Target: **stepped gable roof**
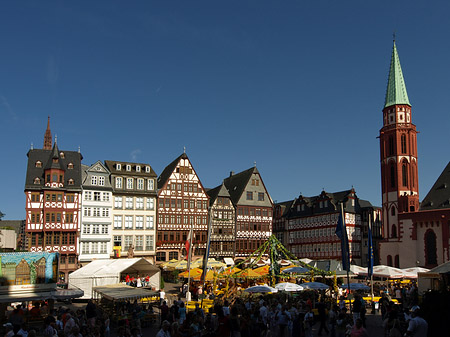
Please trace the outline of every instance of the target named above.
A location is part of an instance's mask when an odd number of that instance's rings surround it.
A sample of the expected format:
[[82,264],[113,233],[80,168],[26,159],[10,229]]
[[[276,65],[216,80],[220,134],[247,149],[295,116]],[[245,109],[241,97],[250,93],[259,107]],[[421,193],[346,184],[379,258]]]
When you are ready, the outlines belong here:
[[394,40],[392,53],[387,87],[385,99],[385,103],[384,107],[386,107],[398,104],[404,104],[411,105],[408,96],[400,62],[395,42]]
[[212,189],[207,190],[207,194],[209,195],[210,199],[210,205],[213,205],[215,201],[218,197],[225,197],[230,198],[230,195],[223,182],[222,184]]
[[[34,149],[30,150],[27,154],[28,159],[25,185],[25,189],[38,190],[42,189],[45,184],[45,173],[46,167],[44,167],[55,155],[55,145],[52,150]],[[81,186],[81,166],[82,154],[76,151],[61,151],[65,154],[62,158],[58,152],[58,169],[62,169],[65,171],[64,176],[64,188],[67,189],[79,190]],[[73,168],[69,169],[67,168],[69,163],[73,163]],[[71,178],[73,181],[73,185],[69,185],[68,182]],[[39,161],[41,163],[41,167],[37,167],[36,163]],[[39,183],[35,183],[36,178],[40,179]]]
[[234,174],[227,178],[223,181],[232,199],[233,203],[237,204],[249,181],[253,173],[259,173],[256,167],[251,168],[236,174]]
[[450,209],[450,162],[449,162],[426,196],[423,200],[420,206],[420,210]]
[[160,175],[157,180],[157,185],[158,189],[159,189],[163,188],[167,181],[168,180],[175,169],[180,159],[188,159],[188,157],[185,152],[175,159],[168,165],[166,166]]

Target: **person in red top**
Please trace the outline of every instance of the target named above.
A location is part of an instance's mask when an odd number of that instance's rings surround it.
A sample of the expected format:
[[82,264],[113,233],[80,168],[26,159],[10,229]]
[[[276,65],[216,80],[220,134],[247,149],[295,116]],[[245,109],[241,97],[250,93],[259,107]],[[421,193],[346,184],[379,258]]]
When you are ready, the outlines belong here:
[[36,302],[34,306],[30,311],[30,314],[32,318],[38,318],[42,315],[41,314],[39,307],[39,302]]
[[129,285],[130,283],[130,277],[127,273],[126,278],[126,284]]

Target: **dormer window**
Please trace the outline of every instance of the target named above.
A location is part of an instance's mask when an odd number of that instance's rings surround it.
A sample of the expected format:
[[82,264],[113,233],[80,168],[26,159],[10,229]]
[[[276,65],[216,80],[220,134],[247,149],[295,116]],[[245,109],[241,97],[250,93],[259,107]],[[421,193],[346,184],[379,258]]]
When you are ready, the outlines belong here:
[[65,156],[64,152],[60,152],[60,156],[63,160],[65,157]]
[[58,158],[53,158],[53,163],[58,163]]
[[121,165],[122,164],[118,163],[116,165],[116,170],[119,171],[121,170]]
[[131,171],[131,165],[126,165],[126,169],[127,171]]
[[34,180],[34,184],[40,184],[40,179],[36,177]]
[[147,166],[145,168],[146,173],[149,173],[150,172],[150,168],[151,167]]
[[67,166],[68,169],[73,169],[74,167],[73,163],[69,163]]
[[68,185],[74,185],[74,180],[73,179],[69,179],[68,181]]
[[141,172],[141,167],[140,166],[136,166],[136,172]]
[[37,161],[35,164],[35,167],[38,168],[42,168],[42,162],[41,161]]

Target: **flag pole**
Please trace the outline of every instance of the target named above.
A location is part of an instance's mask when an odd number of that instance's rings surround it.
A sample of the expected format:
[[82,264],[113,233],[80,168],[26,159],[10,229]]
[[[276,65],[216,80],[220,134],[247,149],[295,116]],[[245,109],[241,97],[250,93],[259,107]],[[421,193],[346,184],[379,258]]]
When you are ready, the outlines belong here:
[[375,312],[374,300],[373,281],[373,240],[372,236],[373,234],[371,229],[372,227],[372,214],[369,213],[369,232],[370,236],[368,239],[368,243],[370,246],[368,254],[368,267],[370,271],[371,292],[371,298],[372,314],[376,313]]
[[188,272],[188,286],[186,294],[186,299],[187,305],[190,300],[191,300],[190,285],[190,269],[191,257],[192,249],[193,231],[193,224],[191,224],[190,235],[190,242],[188,254],[188,260],[187,264]]
[[[205,294],[206,276],[208,263],[210,248],[211,234],[212,230],[211,225],[212,213],[212,209],[210,206],[208,209],[209,213],[207,227],[208,228],[207,233],[207,240],[205,254],[203,260],[203,272],[201,277],[203,282],[203,294],[204,296]],[[203,301],[204,297],[203,295],[202,300],[201,304],[203,307]]]
[[[349,266],[350,262],[349,253],[350,255],[349,248],[350,250],[348,239],[346,227],[344,213],[343,204],[341,201],[341,209],[342,223],[344,234],[343,233],[343,238],[346,249],[346,250],[341,253],[346,254],[345,259],[347,266],[346,265],[347,278],[347,282],[349,294],[350,294],[350,279],[349,275],[350,265]],[[352,308],[351,299],[349,301],[349,306],[350,312],[352,312]]]

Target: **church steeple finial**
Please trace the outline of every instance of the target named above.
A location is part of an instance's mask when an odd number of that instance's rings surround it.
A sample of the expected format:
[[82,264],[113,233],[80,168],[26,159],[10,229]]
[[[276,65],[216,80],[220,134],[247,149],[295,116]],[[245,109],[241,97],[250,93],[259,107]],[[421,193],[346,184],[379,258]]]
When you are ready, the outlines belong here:
[[402,104],[411,105],[408,96],[400,62],[396,46],[395,39],[395,33],[394,31],[393,40],[393,47],[390,66],[389,74],[384,107],[393,106],[391,105]]
[[45,132],[44,138],[44,142],[43,149],[46,150],[52,150],[52,137],[50,127],[50,117],[48,116],[47,128]]

